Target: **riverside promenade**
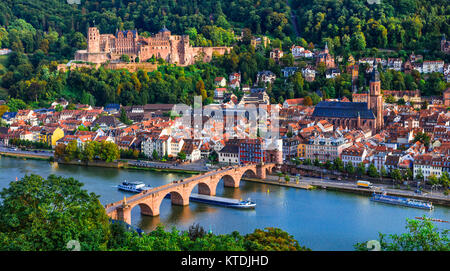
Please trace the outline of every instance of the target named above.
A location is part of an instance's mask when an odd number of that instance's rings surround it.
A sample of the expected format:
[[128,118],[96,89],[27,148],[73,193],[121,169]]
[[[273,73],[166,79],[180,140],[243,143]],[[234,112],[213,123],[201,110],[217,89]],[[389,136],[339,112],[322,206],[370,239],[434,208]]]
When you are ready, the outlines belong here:
[[255,178],[243,178],[244,181],[256,182],[261,183],[296,188],[309,190],[314,188],[354,193],[371,196],[375,192],[385,191],[388,195],[412,198],[426,201],[430,201],[435,204],[446,206],[450,206],[450,196],[439,192],[430,192],[424,191],[423,194],[418,194],[413,191],[392,188],[388,185],[374,184],[374,189],[370,189],[357,187],[356,182],[350,181],[341,181],[327,180],[311,177],[301,177],[297,185],[296,180],[296,176],[290,176],[290,182],[285,182],[284,176],[281,179],[277,176],[271,175],[267,175],[264,180]]

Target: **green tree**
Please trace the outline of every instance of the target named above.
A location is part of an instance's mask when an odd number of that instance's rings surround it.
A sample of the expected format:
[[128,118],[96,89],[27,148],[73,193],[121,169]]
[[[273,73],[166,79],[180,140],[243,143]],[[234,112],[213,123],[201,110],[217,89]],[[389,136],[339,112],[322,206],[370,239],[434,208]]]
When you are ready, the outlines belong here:
[[345,170],[348,174],[353,175],[355,173],[355,169],[352,163],[350,162],[348,162],[345,167]]
[[82,151],[81,152],[82,161],[89,162],[93,161],[94,158],[96,154],[96,150],[99,148],[96,145],[99,143],[95,141],[91,142],[86,142]]
[[100,159],[108,163],[113,162],[120,158],[120,152],[118,146],[114,143],[112,142],[102,141],[99,146],[99,151],[98,156],[99,154]]
[[444,188],[448,188],[450,184],[450,180],[449,175],[447,171],[443,171],[441,176],[439,178],[439,182]]
[[334,169],[340,171],[340,172],[344,172],[344,164],[342,160],[338,157],[339,158],[334,159],[333,164]]
[[380,171],[380,175],[383,177],[387,177],[388,175],[386,168],[383,166],[382,166]]
[[408,180],[412,180],[413,178],[413,173],[411,169],[409,167],[404,173],[405,179]]
[[152,159],[156,161],[157,159],[158,161],[159,157],[157,150],[156,152],[156,149],[154,149],[152,155]]
[[[407,219],[407,224],[406,226],[407,232],[402,234],[392,234],[388,235],[379,233],[379,238],[378,240],[381,246],[381,250],[386,251],[450,251],[450,241],[448,236],[449,230],[447,229],[439,230],[432,221],[424,216],[422,220],[415,220]],[[368,250],[367,245],[367,241],[363,243],[358,243],[354,246],[356,250]]]
[[416,176],[416,179],[420,181],[423,181],[424,180],[424,176],[421,168],[420,167]]
[[314,161],[314,166],[321,166],[321,162],[317,159],[319,158],[315,158]]
[[395,180],[397,182],[401,182],[403,178],[403,177],[399,169],[392,169],[390,172],[390,174],[391,178]]
[[124,109],[122,107],[120,114],[119,120],[123,123],[127,125],[131,125],[133,123],[128,117]]
[[129,63],[130,61],[130,57],[128,55],[124,54],[122,56],[121,54],[120,60],[124,62]]
[[180,151],[177,156],[178,159],[182,161],[186,160],[186,153],[184,151]]
[[66,147],[65,152],[67,155],[65,156],[65,160],[67,161],[71,161],[75,159],[79,159],[80,154],[80,150],[79,150],[77,141],[75,140],[74,140],[70,142],[69,143]]
[[367,170],[367,175],[371,177],[379,177],[379,174],[376,168],[373,164],[370,164]]
[[245,245],[249,251],[307,251],[311,249],[305,247],[301,247],[295,239],[290,235],[286,232],[282,230],[277,228],[270,227],[264,229],[266,230],[257,229],[252,233],[245,236]]
[[352,50],[357,51],[361,51],[365,50],[366,46],[366,42],[365,35],[361,32],[355,32],[351,37],[350,43]]
[[435,176],[437,175],[432,174],[428,176],[428,181],[430,185],[435,185],[439,183],[439,181],[437,177]]
[[22,110],[27,108],[27,106],[25,102],[23,100],[19,99],[11,98],[7,104],[8,107],[10,112],[17,112],[18,110]]
[[359,163],[357,168],[356,170],[359,176],[363,176],[364,175],[366,171],[365,166],[363,163]]
[[427,147],[429,147],[431,139],[430,135],[425,132],[418,132],[415,136],[413,140],[413,143],[417,143],[415,142],[419,141],[425,145]]
[[99,196],[81,189],[83,184],[71,178],[64,178],[51,175],[46,179],[36,175],[27,175],[19,181],[14,181],[0,193],[0,247],[5,250],[49,251],[56,250],[67,250],[66,245],[68,241],[73,240],[80,242],[81,250],[105,250],[109,234],[109,220],[104,208],[98,200]]

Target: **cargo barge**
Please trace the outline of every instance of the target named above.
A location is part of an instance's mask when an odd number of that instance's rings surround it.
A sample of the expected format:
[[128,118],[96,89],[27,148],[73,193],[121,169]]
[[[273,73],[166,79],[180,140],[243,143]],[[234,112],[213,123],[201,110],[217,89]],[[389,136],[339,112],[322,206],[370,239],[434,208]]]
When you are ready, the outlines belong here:
[[431,202],[427,202],[419,200],[407,198],[392,196],[391,196],[384,194],[380,194],[374,193],[371,199],[373,201],[385,203],[389,204],[398,205],[409,207],[431,210],[434,208],[434,207]]
[[[194,193],[193,192],[189,198],[190,201],[221,206],[225,207],[243,209],[253,209],[256,207],[256,203],[251,201],[252,200],[240,200],[221,197],[214,196],[204,195]],[[168,194],[164,197],[170,199],[170,194]]]

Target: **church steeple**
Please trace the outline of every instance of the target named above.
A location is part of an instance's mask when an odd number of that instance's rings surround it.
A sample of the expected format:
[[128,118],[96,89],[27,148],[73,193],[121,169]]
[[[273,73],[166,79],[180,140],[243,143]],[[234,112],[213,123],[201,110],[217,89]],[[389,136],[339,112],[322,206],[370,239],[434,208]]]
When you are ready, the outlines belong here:
[[377,68],[377,62],[375,57],[373,64],[373,68],[371,76],[371,79],[369,83],[369,89],[368,100],[367,105],[369,109],[371,109],[374,114],[375,118],[375,122],[373,127],[374,131],[378,131],[382,128],[384,123],[383,118],[383,100],[381,92],[380,74]]
[[374,58],[372,74],[371,75],[371,82],[379,82],[380,80],[380,75],[378,71],[377,66],[376,58]]

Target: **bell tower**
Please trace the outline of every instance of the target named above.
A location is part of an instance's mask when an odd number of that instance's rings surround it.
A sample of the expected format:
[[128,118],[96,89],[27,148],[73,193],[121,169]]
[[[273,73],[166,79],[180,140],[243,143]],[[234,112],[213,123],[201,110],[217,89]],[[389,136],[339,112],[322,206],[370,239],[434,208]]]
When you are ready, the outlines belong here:
[[369,85],[369,91],[367,104],[369,109],[371,109],[375,116],[375,125],[374,127],[377,132],[382,128],[384,124],[383,115],[383,100],[381,92],[381,88],[380,75],[377,69],[377,64],[376,59],[374,59],[373,68],[371,79]]

